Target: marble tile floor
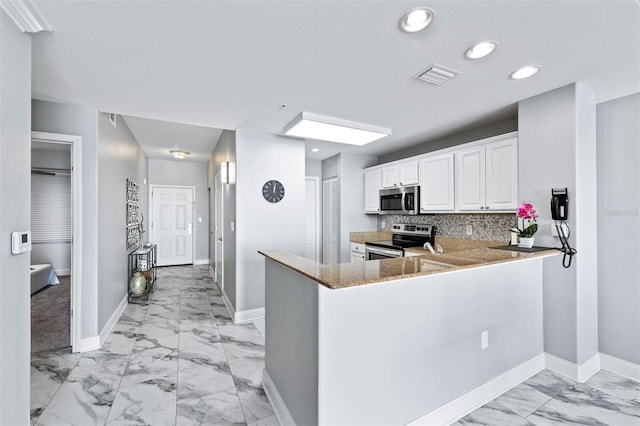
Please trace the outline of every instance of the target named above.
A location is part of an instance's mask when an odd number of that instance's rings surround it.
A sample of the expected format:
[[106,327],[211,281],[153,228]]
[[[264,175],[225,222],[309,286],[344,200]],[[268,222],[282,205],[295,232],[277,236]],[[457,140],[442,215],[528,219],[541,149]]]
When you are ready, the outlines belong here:
[[541,425],[640,426],[640,383],[623,378],[607,371],[602,370],[584,383],[578,383],[548,370],[544,370],[453,424],[459,426],[489,425],[493,426],[510,425]]
[[33,354],[31,364],[31,423],[37,425],[133,425],[138,424],[161,425],[278,425],[277,420],[262,388],[261,382],[264,365],[264,319],[244,324],[233,324],[229,318],[218,287],[210,277],[207,266],[160,267],[155,291],[145,304],[129,304],[100,349],[82,354],[61,350]]
[[[78,354],[63,350],[33,354],[31,365],[31,420],[35,425],[198,425],[279,425],[261,385],[264,356],[265,327],[264,319],[245,324],[232,324],[218,288],[211,278],[206,266],[161,267],[156,289],[147,304],[139,305],[129,304],[100,350]],[[640,384],[602,370],[583,385],[545,370],[456,422],[454,426],[481,425],[581,425],[640,426]]]

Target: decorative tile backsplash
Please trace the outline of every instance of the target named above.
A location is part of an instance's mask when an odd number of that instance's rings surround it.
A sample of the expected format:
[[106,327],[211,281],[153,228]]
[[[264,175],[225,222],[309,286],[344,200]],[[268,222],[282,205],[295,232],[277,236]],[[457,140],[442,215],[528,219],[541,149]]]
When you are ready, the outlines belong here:
[[[437,226],[436,238],[440,236],[454,238],[493,241],[510,241],[510,234],[509,229],[518,226],[515,213],[501,214],[495,214],[447,214],[425,215],[410,216],[398,215],[382,215],[378,216],[378,231],[391,231],[391,226],[396,223],[419,224],[429,224]],[[472,235],[466,235],[466,225],[472,225]]]

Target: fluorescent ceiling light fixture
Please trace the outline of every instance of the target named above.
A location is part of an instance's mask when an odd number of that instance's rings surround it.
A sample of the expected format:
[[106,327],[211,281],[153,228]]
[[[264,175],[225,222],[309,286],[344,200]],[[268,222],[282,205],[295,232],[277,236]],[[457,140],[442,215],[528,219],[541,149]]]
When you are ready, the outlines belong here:
[[310,150],[314,153],[316,153],[320,151],[320,149],[318,148],[314,148]]
[[306,112],[302,112],[289,124],[284,129],[283,133],[288,136],[328,141],[361,146],[382,138],[391,134],[391,129],[330,117],[320,115]]
[[510,76],[511,79],[513,79],[517,80],[526,78],[530,77],[534,75],[540,71],[541,67],[536,65],[528,65],[530,66],[525,66],[513,72]]
[[185,151],[177,150],[171,150],[169,151],[173,156],[174,158],[179,159],[184,159],[190,155],[190,153]]
[[411,10],[403,16],[399,22],[399,26],[401,30],[411,33],[421,31],[430,25],[436,15],[432,9],[422,7]]
[[493,41],[484,41],[476,44],[470,48],[465,52],[465,57],[468,59],[479,59],[484,57],[492,53],[497,47],[497,42]]

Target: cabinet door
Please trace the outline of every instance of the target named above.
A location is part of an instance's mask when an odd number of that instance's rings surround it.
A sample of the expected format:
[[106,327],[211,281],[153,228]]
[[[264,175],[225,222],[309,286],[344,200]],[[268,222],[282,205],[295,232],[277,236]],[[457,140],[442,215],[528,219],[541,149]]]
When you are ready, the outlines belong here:
[[380,169],[380,188],[392,188],[397,186],[397,166],[393,166]]
[[517,208],[518,173],[517,168],[518,157],[517,150],[517,137],[505,140],[496,142],[486,145],[486,196],[485,209],[494,210],[511,210]]
[[457,152],[456,157],[455,171],[456,179],[455,185],[456,199],[456,208],[459,210],[485,210],[485,147],[482,146]]
[[403,163],[397,166],[398,182],[400,186],[419,185],[419,167],[417,161],[410,161],[412,162]]
[[454,211],[454,154],[451,153],[424,159],[420,162],[420,207],[422,212],[443,211]]
[[379,197],[380,169],[375,170],[364,171],[364,213],[379,213],[379,204],[380,200]]

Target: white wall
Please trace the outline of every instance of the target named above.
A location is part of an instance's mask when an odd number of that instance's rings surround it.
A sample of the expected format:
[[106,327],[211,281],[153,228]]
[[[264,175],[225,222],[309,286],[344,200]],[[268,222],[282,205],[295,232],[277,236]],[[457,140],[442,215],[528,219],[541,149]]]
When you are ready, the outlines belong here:
[[0,169],[2,174],[0,184],[0,277],[0,425],[29,425],[30,359],[30,301],[29,254],[12,255],[10,246],[11,232],[30,229],[30,156],[31,37],[20,32],[4,12],[0,10]]
[[[263,257],[258,254],[258,250],[281,249],[304,256],[304,210],[305,188],[305,151],[304,144],[297,140],[246,130],[238,129],[236,134],[237,177],[236,190],[236,272],[237,300],[236,311],[244,311],[265,308],[265,274]],[[274,179],[280,181],[285,187],[284,199],[278,203],[267,202],[262,195],[262,187],[265,182]]]
[[98,178],[97,125],[98,111],[90,107],[37,100],[33,100],[31,105],[32,123],[32,130],[37,131],[82,136],[82,190],[83,238],[82,242],[83,252],[82,284],[81,297],[82,321],[80,333],[81,338],[89,338],[98,336],[98,279]]
[[[52,265],[55,273],[59,275],[69,275],[71,266],[71,243],[39,243],[32,245],[31,260],[31,264],[37,264],[48,263]],[[70,145],[63,150],[57,149],[32,149],[31,154],[31,164],[32,168],[53,168],[70,170],[71,166],[71,158]]]
[[[208,262],[209,256],[209,204],[207,185],[207,163],[172,160],[167,160],[149,159],[149,185],[158,185],[190,186],[195,187],[195,197],[194,228],[195,246],[194,261]],[[145,210],[145,217],[148,217],[148,210]],[[201,223],[197,218],[201,218]]]
[[99,211],[98,216],[98,254],[99,258],[98,275],[99,290],[98,295],[98,330],[101,330],[127,293],[128,282],[126,236],[126,178],[131,179],[140,185],[140,211],[148,211],[148,186],[143,184],[143,179],[147,179],[147,157],[122,118],[118,116],[116,121],[117,127],[113,126],[108,118],[108,114],[100,112],[98,116],[98,196]]
[[601,249],[598,253],[599,323],[599,351],[630,362],[640,364],[640,264],[640,123],[640,94],[636,94],[597,105],[597,146],[598,212],[598,242]]
[[551,236],[551,221],[550,208],[551,188],[569,188],[569,225],[571,229],[570,243],[579,250],[570,269],[563,269],[560,257],[544,259],[544,320],[545,351],[574,363],[581,364],[597,353],[597,266],[594,260],[597,252],[597,238],[595,218],[595,187],[590,178],[594,173],[595,149],[594,127],[587,123],[595,120],[593,102],[582,87],[570,85],[519,102],[519,202],[532,202],[539,215],[539,230],[535,237],[537,246],[559,246],[559,240]]

